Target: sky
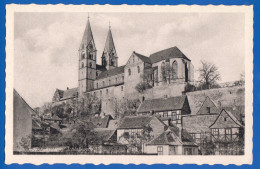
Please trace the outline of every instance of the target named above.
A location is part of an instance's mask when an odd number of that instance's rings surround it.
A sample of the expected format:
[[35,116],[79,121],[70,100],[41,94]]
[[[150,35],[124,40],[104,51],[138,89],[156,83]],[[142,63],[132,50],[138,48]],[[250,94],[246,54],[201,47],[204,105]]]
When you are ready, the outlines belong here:
[[14,24],[14,87],[32,108],[43,105],[43,103],[51,101],[56,88],[63,89],[77,87],[78,83],[78,51],[89,14],[93,35],[97,50],[97,63],[101,64],[101,55],[103,51],[110,22],[115,45],[119,59],[119,66],[126,64],[127,61],[133,51],[148,56],[153,53],[170,47],[177,46],[191,61],[194,66],[195,72],[195,79],[199,77],[197,71],[201,65],[201,60],[213,63],[218,67],[221,75],[221,82],[238,80],[244,71],[245,48],[244,27],[244,14],[240,13],[88,13],[33,13],[29,12],[23,13],[15,13]]

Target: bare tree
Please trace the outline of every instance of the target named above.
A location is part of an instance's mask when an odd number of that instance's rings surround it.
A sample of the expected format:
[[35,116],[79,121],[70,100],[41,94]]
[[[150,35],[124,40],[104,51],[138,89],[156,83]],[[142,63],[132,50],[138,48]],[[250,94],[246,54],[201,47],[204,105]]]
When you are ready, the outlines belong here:
[[218,69],[215,64],[204,61],[201,61],[202,66],[201,67],[198,71],[199,71],[199,77],[200,85],[204,88],[210,89],[208,88],[213,87],[217,86],[217,82],[221,79],[220,74],[218,70]]

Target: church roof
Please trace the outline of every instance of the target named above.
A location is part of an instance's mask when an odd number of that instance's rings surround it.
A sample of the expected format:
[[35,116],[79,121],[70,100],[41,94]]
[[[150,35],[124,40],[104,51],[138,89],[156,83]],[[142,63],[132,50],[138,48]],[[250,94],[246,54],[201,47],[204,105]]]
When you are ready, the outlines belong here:
[[100,79],[116,75],[123,73],[124,73],[124,69],[125,65],[123,66],[118,67],[105,71],[101,72],[99,76],[98,75],[97,79]]
[[185,101],[187,98],[187,96],[175,96],[177,97],[163,98],[149,100],[145,100],[139,107],[137,111],[139,113],[153,111],[161,111],[178,110],[182,110],[184,106],[185,102]]
[[106,41],[105,44],[105,48],[110,55],[110,53],[114,48],[115,50],[115,47],[112,35],[111,28],[109,28]]
[[87,45],[94,39],[93,36],[91,28],[89,19],[88,18],[87,24],[85,28],[85,30],[83,36],[81,46],[83,44]]
[[169,49],[162,50],[158,52],[151,54],[150,57],[149,57],[152,63],[156,63],[160,61],[169,59],[174,58],[182,58],[190,61],[190,59],[189,59],[175,46],[176,47],[167,48]]
[[105,66],[100,65],[96,64],[96,69],[100,71],[106,71],[107,70]]
[[138,53],[137,54],[134,50],[134,54],[144,62],[147,63],[151,63],[151,62],[150,58]]

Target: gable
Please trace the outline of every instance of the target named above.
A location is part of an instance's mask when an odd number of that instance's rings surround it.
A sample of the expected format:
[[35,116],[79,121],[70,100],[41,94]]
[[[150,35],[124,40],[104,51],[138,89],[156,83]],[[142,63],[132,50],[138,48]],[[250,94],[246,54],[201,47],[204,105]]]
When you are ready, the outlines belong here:
[[140,65],[140,63],[144,63],[144,61],[138,57],[140,55],[138,55],[134,52],[133,52],[128,60],[126,64],[127,68],[128,66],[132,66],[135,65],[139,63]]
[[241,123],[229,112],[223,109],[215,121],[210,127],[211,128],[236,128],[243,127]]
[[205,100],[197,113],[198,115],[205,114],[219,114],[220,111],[212,100],[207,96]]

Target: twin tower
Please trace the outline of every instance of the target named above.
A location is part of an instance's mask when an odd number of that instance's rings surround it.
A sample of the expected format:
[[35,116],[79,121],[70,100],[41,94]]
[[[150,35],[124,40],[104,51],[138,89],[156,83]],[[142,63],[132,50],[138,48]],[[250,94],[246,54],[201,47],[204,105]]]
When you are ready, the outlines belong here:
[[91,28],[89,18],[87,22],[87,23],[80,46],[79,51],[79,69],[78,74],[79,72],[78,81],[78,92],[80,97],[85,93],[90,91],[93,90],[94,86],[94,82],[98,76],[102,71],[105,71],[110,70],[116,67],[118,67],[118,58],[113,40],[112,34],[110,25],[109,28],[108,33],[101,59],[103,64],[99,65],[97,63],[97,50],[95,44],[94,39]]

